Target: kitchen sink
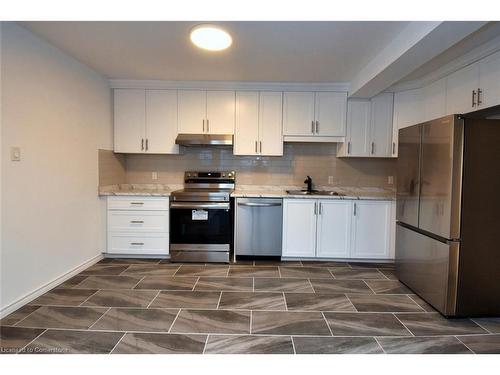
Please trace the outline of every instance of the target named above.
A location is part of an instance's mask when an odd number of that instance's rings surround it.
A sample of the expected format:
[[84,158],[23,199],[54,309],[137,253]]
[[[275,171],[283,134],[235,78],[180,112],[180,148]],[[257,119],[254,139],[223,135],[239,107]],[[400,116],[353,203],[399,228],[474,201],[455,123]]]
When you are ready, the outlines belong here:
[[287,190],[287,194],[292,195],[305,195],[326,196],[344,196],[345,194],[340,193],[336,191],[318,190],[306,191],[308,190]]

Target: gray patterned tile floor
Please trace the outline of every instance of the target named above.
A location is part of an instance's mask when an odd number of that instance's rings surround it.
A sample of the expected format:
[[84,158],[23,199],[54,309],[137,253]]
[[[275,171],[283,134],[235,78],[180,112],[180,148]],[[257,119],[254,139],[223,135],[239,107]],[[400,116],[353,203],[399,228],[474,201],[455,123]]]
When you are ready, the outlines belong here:
[[330,261],[281,262],[274,260],[247,260],[230,265],[212,264],[179,264],[157,259],[104,259],[0,320],[0,353],[117,353],[302,354],[364,353],[368,354],[431,353],[500,353],[500,318],[446,319],[397,280],[392,264]]

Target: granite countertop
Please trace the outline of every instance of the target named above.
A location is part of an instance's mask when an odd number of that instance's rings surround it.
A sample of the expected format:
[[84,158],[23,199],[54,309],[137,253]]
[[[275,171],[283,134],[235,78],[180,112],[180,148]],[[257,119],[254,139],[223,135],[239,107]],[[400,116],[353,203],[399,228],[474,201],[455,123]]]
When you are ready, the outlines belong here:
[[236,197],[242,197],[253,198],[257,197],[268,198],[292,198],[315,199],[362,199],[367,200],[371,199],[376,200],[394,200],[396,195],[394,190],[381,188],[367,187],[339,187],[335,188],[331,186],[315,186],[316,190],[336,191],[345,195],[341,196],[319,195],[292,195],[287,193],[286,190],[300,190],[304,187],[290,186],[267,186],[245,185],[237,185],[236,189],[231,196]]
[[[344,194],[343,196],[315,195],[290,195],[285,190],[300,190],[304,187],[290,186],[270,186],[248,185],[237,185],[231,197],[264,198],[286,198],[319,199],[354,199],[395,200],[395,191],[390,189],[377,188],[371,187],[341,187],[335,188],[331,186],[315,186],[315,189],[321,190],[334,191]],[[166,197],[170,196],[172,191],[182,189],[184,185],[176,184],[120,184],[99,187],[99,196],[162,196]]]
[[99,195],[102,196],[162,196],[166,197],[170,196],[171,192],[175,190],[182,189],[183,185],[152,184],[151,184],[120,184],[116,185],[111,185],[103,186],[99,187]]

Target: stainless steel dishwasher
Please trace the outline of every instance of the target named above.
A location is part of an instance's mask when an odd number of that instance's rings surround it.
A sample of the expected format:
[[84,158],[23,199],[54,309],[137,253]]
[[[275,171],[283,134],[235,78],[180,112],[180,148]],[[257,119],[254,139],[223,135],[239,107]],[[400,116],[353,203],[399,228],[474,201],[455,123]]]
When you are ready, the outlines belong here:
[[268,198],[236,198],[236,205],[235,230],[235,256],[241,255],[250,256],[281,256],[282,248],[282,199]]

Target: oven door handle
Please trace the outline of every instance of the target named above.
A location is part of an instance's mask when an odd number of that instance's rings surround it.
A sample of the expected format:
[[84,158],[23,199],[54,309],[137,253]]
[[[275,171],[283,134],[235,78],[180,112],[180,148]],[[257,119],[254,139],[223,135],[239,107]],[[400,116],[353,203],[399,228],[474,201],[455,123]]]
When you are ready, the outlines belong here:
[[202,203],[182,202],[173,202],[170,204],[170,208],[175,209],[226,209],[224,210],[230,209],[230,204],[228,203]]

